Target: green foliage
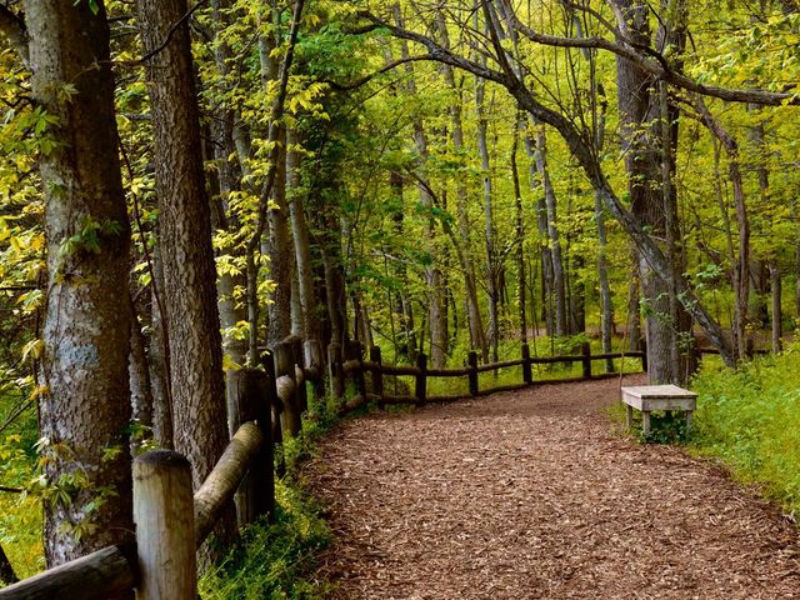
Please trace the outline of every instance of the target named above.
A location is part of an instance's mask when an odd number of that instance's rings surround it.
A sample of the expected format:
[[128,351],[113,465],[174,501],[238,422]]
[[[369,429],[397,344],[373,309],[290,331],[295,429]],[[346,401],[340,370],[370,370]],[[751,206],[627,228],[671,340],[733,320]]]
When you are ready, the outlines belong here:
[[800,346],[794,345],[783,354],[775,358],[758,359],[733,371],[704,362],[703,368],[692,384],[699,394],[694,445],[700,453],[719,458],[740,480],[762,486],[767,496],[782,503],[795,515],[800,509],[800,371],[796,368]]
[[[42,514],[40,497],[25,493],[0,492],[0,541],[19,577],[31,576],[45,568],[41,535],[42,527]],[[20,411],[27,403],[27,397],[4,393],[0,394],[0,423],[8,423],[8,428],[0,437],[0,484],[12,488],[26,489],[32,477],[36,463],[36,453],[34,447],[36,436],[35,412],[31,406]],[[15,420],[9,421],[16,414],[20,415]]]
[[117,237],[123,232],[123,227],[119,222],[112,220],[106,220],[102,222],[96,221],[88,215],[81,220],[79,232],[63,240],[60,250],[61,256],[68,256],[83,251],[95,254],[100,253],[102,246],[102,241],[104,238]]

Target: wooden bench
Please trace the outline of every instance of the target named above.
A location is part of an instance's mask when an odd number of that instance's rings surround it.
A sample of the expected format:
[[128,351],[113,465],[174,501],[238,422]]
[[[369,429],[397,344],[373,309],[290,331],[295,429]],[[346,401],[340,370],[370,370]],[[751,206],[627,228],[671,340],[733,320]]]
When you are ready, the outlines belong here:
[[651,429],[650,412],[654,410],[674,411],[674,410],[686,412],[687,431],[691,426],[692,413],[696,408],[697,394],[674,385],[651,385],[649,386],[640,386],[622,387],[622,400],[626,407],[626,423],[629,430],[631,428],[633,408],[639,409],[642,413],[644,435],[649,434]]

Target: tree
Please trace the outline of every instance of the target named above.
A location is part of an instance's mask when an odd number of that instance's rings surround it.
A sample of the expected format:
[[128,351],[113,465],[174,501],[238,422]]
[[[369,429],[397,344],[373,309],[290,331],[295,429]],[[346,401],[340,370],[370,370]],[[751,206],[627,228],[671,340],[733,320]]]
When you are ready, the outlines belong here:
[[45,192],[48,274],[39,405],[42,461],[48,485],[45,492],[45,548],[48,565],[63,563],[107,545],[132,541],[131,480],[127,428],[131,413],[127,371],[131,319],[128,294],[129,228],[118,157],[114,102],[114,83],[110,65],[109,32],[104,5],[50,0],[30,0],[25,3],[27,34],[30,38],[30,63],[33,73],[32,86],[36,102],[52,118],[48,146],[41,149],[40,171]]
[[150,82],[149,87],[154,130],[154,156],[159,213],[159,248],[163,271],[164,319],[169,351],[169,383],[172,408],[175,449],[187,457],[192,465],[194,485],[198,487],[212,469],[227,444],[226,412],[220,328],[215,284],[216,274],[211,238],[210,206],[205,186],[200,135],[198,102],[194,78],[185,0],[138,0],[137,5]]

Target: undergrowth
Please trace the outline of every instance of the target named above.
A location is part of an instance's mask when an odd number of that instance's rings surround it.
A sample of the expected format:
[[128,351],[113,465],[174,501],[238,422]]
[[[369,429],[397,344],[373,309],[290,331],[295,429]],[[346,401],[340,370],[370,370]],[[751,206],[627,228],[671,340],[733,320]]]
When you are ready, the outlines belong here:
[[800,512],[800,371],[797,367],[800,345],[794,345],[777,357],[766,357],[744,365],[734,371],[705,361],[700,372],[693,381],[693,389],[699,393],[693,448],[700,454],[719,458],[738,480],[759,485],[767,497],[781,503],[793,516]]
[[36,574],[44,568],[42,534],[42,511],[40,498],[31,494],[20,494],[10,490],[28,488],[33,477],[36,461],[35,443],[38,436],[35,411],[31,408],[21,412],[17,418],[13,418],[23,404],[22,399],[15,396],[0,396],[0,420],[5,426],[0,438],[0,484],[9,490],[0,492],[0,542],[17,576],[23,578]]
[[328,399],[318,403],[312,401],[300,436],[286,441],[283,448],[276,452],[276,456],[284,455],[287,471],[284,479],[276,479],[276,515],[273,523],[262,520],[244,529],[239,539],[219,565],[209,568],[199,579],[199,593],[204,600],[249,600],[284,599],[313,600],[326,597],[328,590],[327,584],[308,580],[307,575],[313,570],[316,555],[332,541],[332,535],[321,513],[321,508],[302,486],[298,471],[302,462],[314,454],[317,442],[331,427],[335,421],[336,408]]

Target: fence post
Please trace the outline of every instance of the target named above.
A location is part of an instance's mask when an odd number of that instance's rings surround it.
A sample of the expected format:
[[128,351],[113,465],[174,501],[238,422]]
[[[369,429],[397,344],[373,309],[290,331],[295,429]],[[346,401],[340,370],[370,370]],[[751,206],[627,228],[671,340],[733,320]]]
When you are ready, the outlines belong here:
[[307,388],[305,382],[305,374],[304,369],[306,363],[303,348],[303,343],[300,338],[296,338],[292,343],[292,348],[294,360],[297,369],[302,370],[302,383],[300,383],[298,377],[296,376],[297,387],[295,393],[297,411],[299,418],[303,413],[307,412],[308,406]]
[[178,600],[197,600],[197,575],[194,521],[194,511],[191,472],[189,462],[180,454],[170,451],[153,451],[137,457],[133,463],[133,513],[136,530],[138,560],[140,571],[140,580],[136,595],[137,600],[156,600],[167,598]]
[[416,376],[415,395],[421,405],[427,401],[427,356],[423,353],[419,353],[416,360],[416,365],[419,370]]
[[[270,450],[273,454],[273,463],[274,461],[274,448],[275,444],[282,445],[283,439],[281,421],[282,419],[283,405],[277,393],[276,378],[277,380],[275,364],[274,353],[271,352],[263,355],[262,361],[266,374],[266,395],[267,403],[271,410],[270,420],[271,422]],[[286,469],[285,461],[282,454],[280,460],[276,466],[276,475],[281,478],[285,475]],[[270,517],[274,516],[274,511],[270,511]],[[273,492],[272,500],[274,509],[274,494]]]
[[641,358],[642,368],[643,372],[647,373],[649,369],[648,366],[647,345],[646,341],[643,337],[639,342],[639,347],[642,354]]
[[370,350],[370,361],[374,363],[375,365],[372,370],[372,383],[373,393],[379,397],[378,403],[380,408],[383,409],[384,405],[383,401],[384,395],[383,382],[381,349],[374,345]]
[[366,405],[367,398],[366,395],[367,391],[366,388],[365,375],[363,361],[363,351],[361,343],[357,341],[354,341],[349,343],[348,354],[348,360],[354,360],[358,361],[359,365],[353,376],[356,387],[357,394],[361,395],[363,401]]
[[583,379],[592,379],[592,373],[591,348],[589,342],[584,342],[581,347],[582,361]]
[[308,367],[316,371],[316,378],[311,381],[315,400],[321,400],[325,395],[323,371],[324,365],[320,342],[317,340],[306,340],[304,345],[305,353],[305,362]]
[[336,342],[331,342],[328,347],[329,364],[331,393],[335,398],[340,399],[344,396],[344,375],[342,367],[342,349],[340,344]]
[[[284,407],[282,418],[282,432],[284,436],[294,437],[299,433],[301,426],[298,410],[296,403],[296,390],[290,396],[282,400]],[[276,345],[275,351],[276,380],[284,376],[288,376],[296,385],[295,376],[294,356],[291,345],[283,342]]]
[[529,385],[533,383],[532,368],[530,353],[530,349],[528,343],[523,343],[521,349],[522,353],[522,357],[523,363],[522,362],[523,382]]
[[479,389],[478,382],[478,373],[477,369],[478,361],[478,357],[476,352],[472,351],[468,353],[468,364],[470,371],[468,376],[469,380],[469,392],[472,397],[477,397]]
[[235,497],[238,523],[239,528],[253,522],[258,517],[265,514],[273,516],[274,508],[274,462],[272,432],[271,406],[268,398],[270,385],[266,373],[253,369],[245,369],[235,373],[234,388],[241,422],[235,424],[237,429],[244,422],[255,421],[262,431],[264,442],[252,467],[240,485]]

